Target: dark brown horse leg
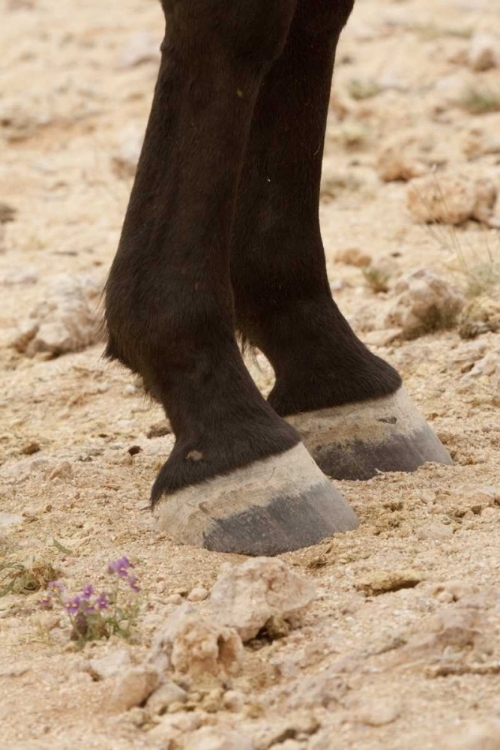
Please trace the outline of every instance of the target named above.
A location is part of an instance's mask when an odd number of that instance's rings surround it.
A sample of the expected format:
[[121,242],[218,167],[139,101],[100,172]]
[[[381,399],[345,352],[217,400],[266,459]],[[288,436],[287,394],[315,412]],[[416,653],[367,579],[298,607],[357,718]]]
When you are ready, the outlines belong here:
[[337,531],[356,527],[357,519],[308,455],[296,431],[278,416],[260,394],[244,367],[234,336],[235,319],[230,274],[229,246],[236,191],[256,98],[264,74],[282,50],[297,0],[163,0],[167,26],[160,70],[144,144],[116,258],[112,266],[106,290],[106,318],[109,337],[108,354],[141,375],[152,394],[162,403],[174,429],[176,445],[153,486],[152,500],[162,524],[176,540],[221,551],[254,554],[273,554],[311,544]]
[[273,408],[296,426],[319,466],[333,477],[355,479],[369,478],[378,470],[412,470],[427,460],[450,463],[449,456],[402,390],[400,376],[389,364],[372,354],[354,334],[331,297],[318,218],[319,195],[322,155],[334,57],[338,37],[351,9],[353,0],[299,0],[284,51],[262,82],[256,106],[240,184],[236,216],[232,231],[231,268],[238,327],[247,339],[265,353],[275,369],[276,384],[268,399]]

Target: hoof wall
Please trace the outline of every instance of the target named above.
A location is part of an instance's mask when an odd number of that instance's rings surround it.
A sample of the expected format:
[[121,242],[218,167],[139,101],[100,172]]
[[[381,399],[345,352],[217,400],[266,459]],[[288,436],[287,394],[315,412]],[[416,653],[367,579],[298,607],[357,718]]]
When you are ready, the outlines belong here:
[[299,444],[290,450],[234,471],[229,475],[217,477],[161,497],[154,509],[161,526],[175,541],[219,552],[270,556],[315,544],[336,533],[355,529],[359,524],[357,517],[344,500],[318,468],[303,445]]
[[324,473],[338,480],[365,480],[380,472],[412,472],[425,462],[432,462],[450,465],[453,463],[447,451],[412,403],[402,387],[393,395],[375,400],[295,415],[287,418],[300,434],[306,447]]

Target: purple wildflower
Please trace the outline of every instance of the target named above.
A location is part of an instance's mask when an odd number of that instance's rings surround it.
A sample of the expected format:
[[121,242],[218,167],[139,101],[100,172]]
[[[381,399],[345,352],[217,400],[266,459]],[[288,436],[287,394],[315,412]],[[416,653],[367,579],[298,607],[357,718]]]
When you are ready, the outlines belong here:
[[137,583],[137,578],[134,576],[132,576],[128,578],[128,582],[133,591],[137,592],[136,593],[140,591],[140,588]]
[[117,573],[120,577],[124,578],[128,578],[128,569],[135,566],[131,563],[125,556],[117,560],[108,564],[108,573]]
[[68,614],[75,614],[79,611],[81,604],[81,597],[76,596],[65,604],[65,608]]
[[93,584],[87,584],[83,589],[82,591],[81,598],[85,600],[89,600],[94,593],[94,589],[92,585]]
[[60,592],[65,591],[65,587],[63,583],[59,581],[52,581],[48,583],[47,588],[60,591]]
[[109,606],[109,598],[108,594],[104,593],[101,593],[96,600],[96,605],[100,611],[108,608]]

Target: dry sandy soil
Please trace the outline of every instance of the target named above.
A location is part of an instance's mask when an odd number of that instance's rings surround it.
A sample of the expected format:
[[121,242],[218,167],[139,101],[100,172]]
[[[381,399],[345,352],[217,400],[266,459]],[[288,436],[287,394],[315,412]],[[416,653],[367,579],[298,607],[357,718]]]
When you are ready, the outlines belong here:
[[[395,140],[396,158],[413,159],[437,177],[458,170],[468,180],[489,177],[500,190],[500,3],[496,0],[359,0],[340,47],[326,144],[324,200],[321,211],[330,277],[337,301],[360,335],[402,372],[409,392],[455,459],[454,467],[426,465],[412,475],[384,474],[364,483],[342,482],[339,487],[362,521],[360,529],[312,548],[281,556],[292,569],[315,581],[319,596],[288,636],[247,646],[241,674],[222,686],[242,692],[243,703],[230,712],[222,700],[207,704],[203,684],[191,683],[180,748],[199,724],[237,729],[256,750],[272,747],[284,750],[500,748],[500,334],[494,320],[498,310],[499,232],[494,222],[469,221],[460,226],[418,224],[406,208],[407,182],[380,180],[380,151]],[[148,437],[149,428],[164,418],[125,370],[102,361],[102,343],[55,357],[44,351],[20,351],[11,345],[35,308],[54,326],[62,313],[52,286],[57,273],[101,286],[116,247],[131,182],[137,144],[145,125],[157,68],[163,17],[154,0],[3,0],[0,15],[1,80],[0,97],[0,199],[16,210],[13,218],[2,208],[0,263],[1,312],[0,355],[0,589],[12,581],[12,563],[42,569],[51,563],[70,590],[77,590],[90,581],[105,586],[107,562],[126,554],[135,564],[144,602],[134,642],[125,645],[137,663],[147,653],[154,631],[178,605],[167,598],[200,585],[210,590],[224,562],[241,559],[179,546],[159,531],[147,508],[151,482],[172,446],[172,436]],[[15,589],[0,598],[0,748],[127,748],[169,747],[150,734],[164,719],[141,707],[120,714],[109,704],[109,680],[95,681],[87,669],[88,658],[124,647],[117,638],[76,649],[63,613],[40,609],[45,590],[19,594]],[[470,324],[470,312],[452,327],[406,340],[383,321],[386,308],[395,302],[397,280],[425,267],[462,289],[468,305],[480,306],[483,325]],[[487,70],[472,70],[469,53],[479,32],[498,33],[496,56]],[[367,279],[349,252],[340,263],[338,255],[354,248],[370,256]],[[379,593],[372,587],[383,571],[392,575],[395,590]],[[273,380],[265,364],[251,369],[264,392]],[[415,587],[398,589],[411,569],[420,582]],[[202,745],[217,750],[239,748],[237,744]],[[90,297],[91,311],[98,307],[98,297]]]

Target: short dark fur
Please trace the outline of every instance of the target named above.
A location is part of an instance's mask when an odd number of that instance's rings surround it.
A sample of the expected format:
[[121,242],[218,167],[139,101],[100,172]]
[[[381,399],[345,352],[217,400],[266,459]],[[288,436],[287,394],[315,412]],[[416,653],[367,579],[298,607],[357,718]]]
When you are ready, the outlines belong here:
[[[162,59],[149,122],[118,250],[106,288],[107,354],[142,375],[148,388],[163,405],[176,435],[176,445],[153,486],[153,502],[161,495],[291,448],[300,441],[296,432],[278,416],[368,399],[394,392],[401,384],[398,374],[359,342],[331,298],[318,219],[321,158],[336,42],[353,6],[351,0],[162,0],[168,27],[162,47]],[[263,399],[245,368],[235,340],[235,328],[269,357],[278,378],[268,402]]]

